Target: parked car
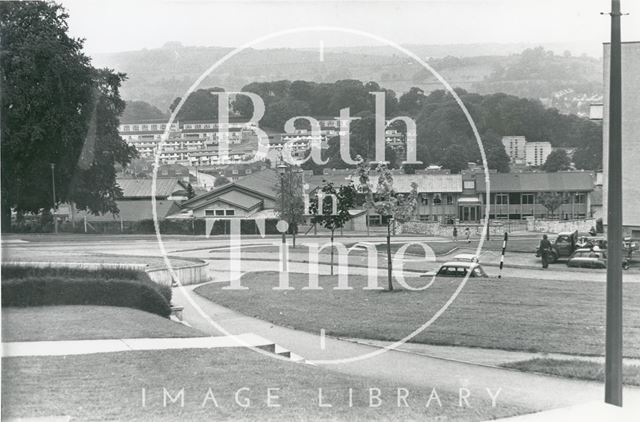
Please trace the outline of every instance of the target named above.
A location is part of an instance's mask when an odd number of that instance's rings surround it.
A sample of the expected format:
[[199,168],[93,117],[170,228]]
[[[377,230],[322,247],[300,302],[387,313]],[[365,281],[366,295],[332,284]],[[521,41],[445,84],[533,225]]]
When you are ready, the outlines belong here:
[[472,262],[479,263],[479,259],[478,255],[465,253],[466,254],[459,254],[455,256],[454,256],[453,260],[457,262]]
[[[574,252],[567,262],[568,267],[596,268],[607,268],[607,253],[605,249],[593,248],[581,248]],[[623,257],[623,269],[629,269],[629,260]]]
[[435,276],[442,277],[465,277],[468,273],[470,277],[480,277],[484,278],[489,277],[480,264],[476,262],[462,261],[450,261],[441,265],[437,271],[431,271],[421,275],[424,277],[431,277]]
[[[555,240],[551,244],[551,252],[548,258],[550,263],[554,263],[560,258],[568,258],[578,249],[578,231],[570,232],[559,233]],[[541,252],[539,247],[536,252],[536,257],[541,257]]]

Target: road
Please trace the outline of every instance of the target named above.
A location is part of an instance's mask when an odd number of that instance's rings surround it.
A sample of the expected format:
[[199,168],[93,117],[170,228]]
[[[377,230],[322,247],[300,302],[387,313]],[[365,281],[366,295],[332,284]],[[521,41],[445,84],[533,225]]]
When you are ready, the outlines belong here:
[[[57,256],[67,259],[85,259],[88,263],[91,258],[106,254],[132,257],[140,256],[143,262],[145,256],[163,256],[155,235],[105,235],[11,235],[3,237],[2,248],[2,260],[39,259],[52,259]],[[606,270],[569,269],[562,263],[553,264],[547,271],[535,266],[539,263],[532,254],[520,253],[511,253],[506,256],[502,277],[514,277],[563,281],[579,280],[589,282],[606,282]],[[224,269],[228,264],[229,237],[180,236],[171,235],[162,237],[165,251],[170,256],[197,258],[209,260],[213,269]],[[244,263],[249,269],[257,265],[266,270],[279,270],[277,252],[251,253],[252,247],[263,245],[278,245],[281,238],[274,236],[263,238],[256,236],[243,236],[243,258],[253,261]],[[436,268],[439,263],[408,256],[403,267],[408,270],[426,272]],[[482,256],[482,261],[490,264],[484,267],[490,276],[498,276],[499,253],[492,251],[485,251]],[[425,242],[443,242],[441,238],[429,238],[410,236],[395,236],[392,240],[396,243],[420,241]],[[344,243],[367,242],[383,243],[384,237],[355,236],[343,239]],[[640,271],[634,269],[623,272],[624,282],[640,282]],[[298,244],[313,243],[323,244],[330,241],[328,237],[313,237],[311,238],[299,238]],[[299,247],[300,252],[291,248],[291,260],[308,260],[306,249]],[[366,267],[368,262],[361,252],[359,256],[351,257],[349,262],[355,266]],[[439,257],[438,261],[446,260],[457,253],[472,252],[461,243],[460,249],[446,257]],[[384,268],[385,263],[384,256],[380,255],[378,259],[378,265]],[[328,256],[323,254],[319,262],[327,262]]]

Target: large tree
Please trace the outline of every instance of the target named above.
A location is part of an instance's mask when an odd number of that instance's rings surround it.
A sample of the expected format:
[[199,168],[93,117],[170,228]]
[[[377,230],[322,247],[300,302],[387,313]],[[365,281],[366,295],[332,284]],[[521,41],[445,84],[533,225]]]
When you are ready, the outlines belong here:
[[121,117],[122,122],[137,122],[146,120],[163,119],[168,119],[168,116],[156,107],[144,101],[126,101],[126,107]]
[[115,181],[115,162],[125,166],[136,153],[135,149],[127,145],[118,134],[118,117],[126,106],[119,96],[119,88],[126,75],[106,69],[96,69],[91,66],[89,58],[82,51],[83,41],[68,36],[67,14],[61,6],[50,2],[1,2],[0,7],[0,30],[2,34],[0,63],[2,90],[2,142],[1,146],[2,212],[2,230],[9,230],[12,207],[21,215],[25,212],[48,212],[53,205],[51,171],[51,165],[55,165],[56,204],[73,201],[79,209],[86,209],[93,213],[118,212],[115,200],[121,193]]
[[566,151],[562,149],[558,149],[550,153],[542,167],[543,170],[549,172],[556,172],[571,169],[571,161]]

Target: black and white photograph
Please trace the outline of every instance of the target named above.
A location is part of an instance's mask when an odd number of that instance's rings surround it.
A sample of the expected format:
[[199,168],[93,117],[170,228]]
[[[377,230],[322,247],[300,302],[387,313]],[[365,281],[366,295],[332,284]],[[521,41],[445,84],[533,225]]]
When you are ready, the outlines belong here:
[[0,0],[0,59],[1,421],[18,422],[125,421],[213,421],[638,422],[640,414],[640,2],[628,0],[298,0]]

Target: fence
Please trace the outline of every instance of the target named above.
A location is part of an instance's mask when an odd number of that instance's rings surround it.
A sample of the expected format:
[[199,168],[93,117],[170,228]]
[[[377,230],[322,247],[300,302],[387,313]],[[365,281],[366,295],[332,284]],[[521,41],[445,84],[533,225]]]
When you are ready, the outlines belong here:
[[[155,234],[155,227],[152,219],[148,219],[136,221],[111,220],[99,221],[91,221],[85,218],[74,225],[69,220],[59,224],[59,232],[68,233],[109,234]],[[159,220],[160,234],[197,235],[206,235],[206,219],[181,219],[179,220]],[[53,223],[42,223],[36,220],[31,220],[12,225],[11,232],[22,233],[52,233],[54,229]],[[210,235],[221,235],[230,234],[230,220],[219,219],[215,221]],[[260,234],[255,220],[241,220],[241,234]],[[279,234],[276,228],[277,220],[268,218],[265,222],[265,234]]]

